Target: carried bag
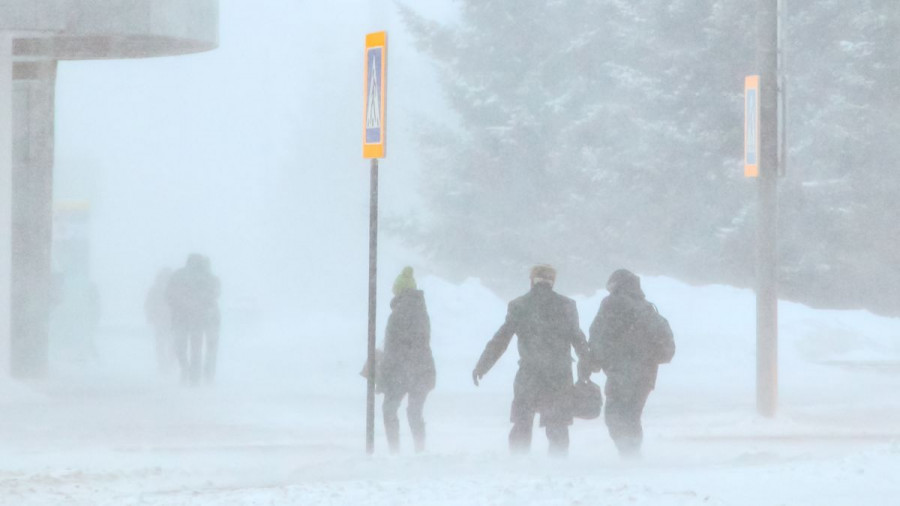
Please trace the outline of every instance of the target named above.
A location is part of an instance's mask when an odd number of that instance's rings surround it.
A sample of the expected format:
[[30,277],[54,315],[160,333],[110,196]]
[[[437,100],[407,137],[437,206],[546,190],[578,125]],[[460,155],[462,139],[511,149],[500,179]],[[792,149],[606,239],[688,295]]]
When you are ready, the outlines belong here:
[[[381,372],[383,359],[383,352],[380,348],[376,348],[374,357],[375,367],[375,385],[376,393],[382,393],[382,376]],[[368,379],[371,365],[369,360],[367,359],[364,363],[359,375]]]
[[573,417],[590,420],[599,417],[601,413],[603,404],[603,396],[601,387],[595,383],[589,380],[583,380],[575,383],[572,387],[571,393],[572,413]]

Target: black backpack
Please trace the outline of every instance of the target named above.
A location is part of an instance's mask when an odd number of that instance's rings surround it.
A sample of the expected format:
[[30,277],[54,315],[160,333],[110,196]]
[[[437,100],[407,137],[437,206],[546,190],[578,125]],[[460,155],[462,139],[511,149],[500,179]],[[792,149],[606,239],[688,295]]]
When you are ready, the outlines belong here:
[[629,334],[632,341],[640,351],[641,359],[656,364],[663,364],[670,363],[675,353],[675,345],[672,330],[667,320],[660,314],[654,304],[647,302],[635,311],[634,318]]

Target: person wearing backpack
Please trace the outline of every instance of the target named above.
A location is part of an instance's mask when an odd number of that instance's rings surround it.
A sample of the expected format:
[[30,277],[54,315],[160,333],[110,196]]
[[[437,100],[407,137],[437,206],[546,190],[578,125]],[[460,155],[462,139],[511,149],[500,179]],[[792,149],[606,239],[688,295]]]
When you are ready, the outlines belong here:
[[416,453],[422,452],[425,448],[425,436],[424,405],[429,392],[434,389],[436,376],[435,365],[430,344],[430,321],[422,290],[417,289],[412,267],[406,266],[397,277],[393,286],[394,297],[391,301],[391,312],[386,327],[383,355],[377,376],[377,388],[385,395],[382,407],[384,425],[390,453],[399,452],[399,424],[398,411],[403,398],[408,395],[407,415]]
[[671,362],[675,349],[672,333],[668,323],[658,312],[655,306],[646,299],[640,285],[640,277],[625,269],[619,269],[612,274],[607,283],[608,296],[604,298],[589,331],[589,342],[591,353],[591,368],[593,372],[603,371],[606,376],[605,393],[606,399],[605,420],[609,433],[622,457],[630,457],[639,455],[643,437],[641,415],[650,392],[655,388],[659,364]]
[[572,352],[573,347],[579,358],[579,381],[590,372],[583,366],[589,361],[587,341],[579,326],[576,303],[571,299],[553,291],[556,272],[552,266],[538,264],[530,271],[531,288],[528,293],[510,302],[505,321],[486,346],[471,375],[476,386],[507,349],[514,335],[518,336],[519,368],[514,381],[514,396],[511,408],[511,420],[513,426],[509,434],[509,448],[512,453],[526,453],[530,450],[535,414],[540,413],[540,426],[545,427],[551,456],[566,456],[569,445],[568,426],[572,424],[571,391],[573,387]]

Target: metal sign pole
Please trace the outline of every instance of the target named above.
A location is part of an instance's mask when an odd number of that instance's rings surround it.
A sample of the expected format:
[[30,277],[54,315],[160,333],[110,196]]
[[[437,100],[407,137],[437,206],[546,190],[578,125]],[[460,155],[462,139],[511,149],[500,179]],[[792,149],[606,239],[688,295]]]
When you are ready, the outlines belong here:
[[371,161],[370,190],[369,264],[368,347],[367,409],[366,422],[366,448],[369,455],[374,454],[375,384],[375,375],[376,371],[375,356],[376,332],[377,262],[378,195],[378,159],[374,157]]
[[363,124],[363,157],[371,160],[370,193],[369,278],[368,332],[367,361],[368,367],[367,386],[366,437],[366,450],[369,455],[374,454],[375,385],[377,365],[375,354],[376,330],[376,310],[378,191],[378,159],[385,157],[385,123],[387,40],[387,33],[383,31],[366,34]]
[[760,79],[760,141],[757,279],[757,411],[764,416],[771,417],[775,415],[777,407],[778,379],[778,326],[777,233],[778,123],[778,92],[777,87],[778,53],[778,0],[758,0],[758,52],[757,56]]

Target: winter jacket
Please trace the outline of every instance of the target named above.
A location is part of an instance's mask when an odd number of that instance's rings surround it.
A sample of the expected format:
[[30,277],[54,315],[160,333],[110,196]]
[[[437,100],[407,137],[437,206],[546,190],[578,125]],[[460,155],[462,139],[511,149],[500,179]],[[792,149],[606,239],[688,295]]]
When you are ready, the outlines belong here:
[[505,351],[514,335],[518,335],[519,367],[516,384],[529,385],[541,385],[528,388],[543,388],[554,391],[571,387],[573,380],[571,351],[573,347],[579,359],[587,359],[589,353],[584,334],[579,327],[576,304],[573,300],[554,292],[549,284],[536,282],[528,293],[510,302],[505,322],[487,344],[475,368],[477,375],[485,375]]
[[423,290],[405,290],[392,299],[385,337],[384,354],[380,370],[380,390],[387,394],[394,393],[406,393],[412,391],[431,391],[435,385],[435,366],[430,344],[430,321],[427,311]]
[[207,330],[211,324],[215,324],[218,318],[218,301],[220,290],[219,279],[208,271],[190,267],[184,267],[173,272],[166,289],[166,297],[171,313],[172,328],[177,331],[198,331]]
[[589,330],[592,367],[595,372],[602,369],[610,380],[627,383],[643,389],[652,390],[655,386],[658,370],[658,363],[651,358],[655,355],[654,350],[647,349],[648,343],[635,337],[634,324],[637,315],[644,311],[652,310],[652,304],[647,301],[640,287],[639,278],[633,275],[611,286],[609,295],[603,299],[597,314]]

